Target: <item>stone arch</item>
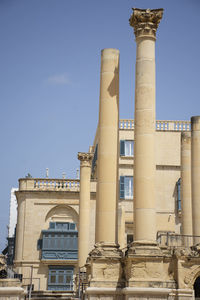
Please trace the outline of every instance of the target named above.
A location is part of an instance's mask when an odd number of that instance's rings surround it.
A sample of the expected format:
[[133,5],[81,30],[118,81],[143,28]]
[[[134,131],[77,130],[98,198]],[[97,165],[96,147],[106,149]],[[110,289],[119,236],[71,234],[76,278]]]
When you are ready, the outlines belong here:
[[200,277],[200,266],[197,266],[194,268],[189,272],[187,274],[184,279],[184,281],[189,289],[194,289],[194,285],[197,278]]
[[58,205],[49,210],[49,211],[46,215],[45,219],[45,223],[54,222],[69,222],[76,223],[78,226],[78,218],[79,218],[78,214],[75,210],[75,209],[67,205],[65,205],[61,204],[63,205]]

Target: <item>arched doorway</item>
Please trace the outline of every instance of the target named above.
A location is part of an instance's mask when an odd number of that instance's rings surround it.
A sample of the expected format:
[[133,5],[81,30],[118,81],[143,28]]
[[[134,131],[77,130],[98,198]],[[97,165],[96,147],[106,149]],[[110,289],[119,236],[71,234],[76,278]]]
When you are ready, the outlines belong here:
[[194,283],[195,298],[195,299],[199,299],[200,300],[200,276],[198,277],[197,277]]

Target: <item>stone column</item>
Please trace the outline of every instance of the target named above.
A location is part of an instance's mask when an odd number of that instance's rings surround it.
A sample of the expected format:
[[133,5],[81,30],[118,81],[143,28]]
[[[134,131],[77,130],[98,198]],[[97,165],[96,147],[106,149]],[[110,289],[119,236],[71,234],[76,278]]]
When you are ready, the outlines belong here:
[[78,158],[80,161],[80,189],[79,212],[79,224],[78,247],[78,262],[79,268],[83,267],[85,265],[87,257],[88,257],[89,250],[89,246],[90,218],[90,188],[91,166],[91,162],[93,157],[93,153],[78,153]]
[[[192,209],[193,229],[193,235],[200,236],[200,218],[199,214],[200,210],[200,116],[195,116],[191,118],[191,167],[192,189]],[[193,242],[198,243],[200,242],[200,238],[195,238]]]
[[163,9],[157,9],[153,10],[147,9],[133,9],[133,13],[129,21],[134,30],[137,46],[136,62],[135,85],[135,131],[134,172],[134,218],[135,222],[134,231],[134,240],[141,241],[155,242],[156,238],[155,183],[155,49],[156,31],[163,14]]
[[24,197],[21,195],[19,190],[16,194],[18,206],[17,211],[17,222],[16,233],[15,252],[15,256],[14,258],[15,262],[15,266],[18,267],[18,272],[21,272],[21,263],[23,259],[24,241],[24,231],[25,217],[26,203]]
[[96,243],[110,244],[117,245],[117,211],[118,189],[118,149],[119,139],[118,135],[119,117],[119,50],[115,49],[104,49],[101,53],[101,63],[100,86],[99,124],[98,160],[97,177],[98,182],[96,208],[96,234],[95,239]]
[[[182,234],[187,235],[192,235],[192,219],[191,188],[191,133],[189,132],[182,132],[181,135],[181,206],[182,216],[181,214],[182,222]],[[189,241],[187,238],[185,242]]]

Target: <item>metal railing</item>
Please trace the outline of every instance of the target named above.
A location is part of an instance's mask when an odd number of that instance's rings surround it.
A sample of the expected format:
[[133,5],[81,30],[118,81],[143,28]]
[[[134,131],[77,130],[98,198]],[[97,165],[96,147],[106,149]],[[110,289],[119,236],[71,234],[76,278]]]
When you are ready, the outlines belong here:
[[157,236],[157,241],[160,246],[175,247],[190,247],[194,245],[200,244],[200,236],[189,235],[185,235],[177,234],[169,232],[165,232],[167,233],[159,233]]

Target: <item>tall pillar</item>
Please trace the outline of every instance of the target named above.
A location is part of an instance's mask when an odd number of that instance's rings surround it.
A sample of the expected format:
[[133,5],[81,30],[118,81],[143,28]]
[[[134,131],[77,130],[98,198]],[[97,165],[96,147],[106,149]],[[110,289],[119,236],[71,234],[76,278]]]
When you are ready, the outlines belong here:
[[119,50],[115,49],[104,49],[101,53],[101,63],[100,86],[99,124],[98,164],[97,173],[98,186],[97,190],[96,213],[96,234],[95,239],[96,243],[112,244],[117,245],[117,211],[118,189],[118,147],[119,139],[118,135],[119,117]]
[[93,153],[78,153],[78,158],[80,161],[80,189],[79,212],[79,224],[78,247],[78,262],[79,268],[83,267],[85,265],[87,257],[88,257],[89,249],[89,243],[90,221],[90,188],[91,166],[91,162],[93,157]]
[[156,31],[163,14],[163,9],[157,9],[153,10],[147,9],[133,9],[133,13],[130,19],[130,24],[134,29],[137,45],[135,83],[135,127],[134,131],[135,139],[134,162],[134,218],[135,222],[134,229],[134,240],[139,241],[147,241],[151,242],[156,240],[156,231],[155,186],[155,49]]
[[20,192],[16,192],[17,201],[18,205],[17,212],[17,220],[16,233],[15,252],[14,263],[17,268],[18,268],[18,272],[21,272],[21,265],[23,258],[24,240],[24,233],[25,215],[26,203],[24,197],[20,195]]
[[[192,208],[193,230],[193,235],[198,236],[200,236],[200,218],[199,214],[200,210],[200,116],[193,116],[191,119],[191,167],[192,189]],[[193,242],[198,243],[200,242],[200,238],[195,238]]]
[[117,221],[118,203],[118,155],[119,139],[118,135],[119,119],[119,50],[113,49],[104,49],[101,53],[100,95],[99,106],[98,144],[97,184],[96,199],[96,223],[95,242],[94,249],[89,253],[89,257],[87,261],[87,271],[89,284],[86,293],[88,300],[103,299],[109,289],[109,299],[114,300],[118,295],[118,288],[124,284],[122,276],[121,262],[122,252],[119,248],[118,239]]
[[191,187],[191,133],[189,132],[182,132],[181,135],[181,206],[182,216],[181,214],[182,222],[182,234],[185,235],[192,235],[192,218]]

